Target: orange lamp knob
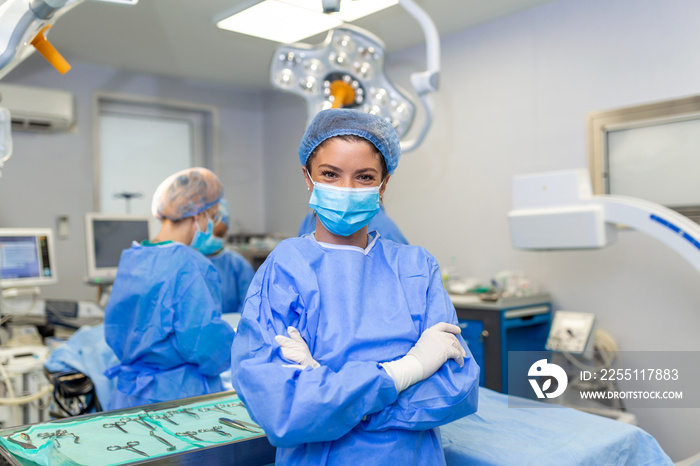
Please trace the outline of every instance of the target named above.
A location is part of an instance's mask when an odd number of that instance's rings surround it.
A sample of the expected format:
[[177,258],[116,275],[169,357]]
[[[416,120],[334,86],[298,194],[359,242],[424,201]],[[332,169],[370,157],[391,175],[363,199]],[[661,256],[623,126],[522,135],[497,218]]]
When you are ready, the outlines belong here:
[[71,69],[70,65],[63,57],[53,46],[43,34],[52,26],[49,24],[42,29],[32,40],[31,43],[42,56],[49,61],[59,73],[64,74]]
[[354,103],[356,96],[355,91],[351,85],[341,80],[335,80],[330,85],[330,91],[334,98],[332,104],[332,108],[339,108]]

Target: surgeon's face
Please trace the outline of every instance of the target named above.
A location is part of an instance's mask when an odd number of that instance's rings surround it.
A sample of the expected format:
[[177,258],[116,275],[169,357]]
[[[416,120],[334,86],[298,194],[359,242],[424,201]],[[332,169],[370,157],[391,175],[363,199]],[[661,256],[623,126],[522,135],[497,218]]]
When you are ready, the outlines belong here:
[[[382,180],[381,154],[377,153],[373,145],[366,140],[354,141],[349,141],[338,138],[331,138],[323,143],[318,149],[315,156],[311,161],[311,171],[310,175],[313,181],[340,187],[361,188],[379,186]],[[314,184],[305,176],[307,185],[311,190]],[[385,182],[380,190],[380,194],[383,194],[386,184]]]

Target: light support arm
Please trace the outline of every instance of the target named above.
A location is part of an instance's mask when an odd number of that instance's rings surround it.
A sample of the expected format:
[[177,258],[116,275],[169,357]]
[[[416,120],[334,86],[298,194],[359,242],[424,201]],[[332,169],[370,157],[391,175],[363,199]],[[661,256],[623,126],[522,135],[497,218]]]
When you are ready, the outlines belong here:
[[426,41],[426,61],[427,67],[425,71],[413,73],[410,77],[411,83],[420,99],[426,114],[424,125],[414,139],[401,141],[402,152],[408,152],[413,150],[421,144],[432,123],[433,113],[433,103],[430,95],[438,90],[440,73],[440,43],[438,31],[434,23],[428,14],[412,0],[400,0],[401,6],[421,25]]

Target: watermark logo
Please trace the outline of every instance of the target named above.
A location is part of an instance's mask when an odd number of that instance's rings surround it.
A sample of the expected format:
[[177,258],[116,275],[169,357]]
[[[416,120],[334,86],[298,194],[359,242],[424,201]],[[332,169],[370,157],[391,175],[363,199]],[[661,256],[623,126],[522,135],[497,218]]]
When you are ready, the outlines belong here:
[[[540,359],[531,366],[528,372],[528,377],[537,377],[535,378],[528,378],[529,382],[538,398],[555,398],[561,395],[565,391],[568,382],[568,378],[565,371],[559,366],[552,363],[548,363],[546,359]],[[552,378],[556,379],[557,383],[556,391],[548,392],[552,387]],[[541,388],[537,379],[541,377],[547,377],[544,382]]]

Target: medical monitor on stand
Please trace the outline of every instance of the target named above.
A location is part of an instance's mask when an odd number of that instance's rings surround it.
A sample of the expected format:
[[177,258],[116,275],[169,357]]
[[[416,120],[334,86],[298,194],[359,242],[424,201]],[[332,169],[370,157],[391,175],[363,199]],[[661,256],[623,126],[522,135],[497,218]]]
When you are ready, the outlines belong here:
[[114,281],[122,252],[130,247],[134,241],[139,242],[150,238],[150,217],[135,215],[120,215],[97,213],[87,213],[85,217],[86,232],[87,262],[88,273],[87,278],[88,283],[99,285],[109,284]]
[[53,230],[46,228],[21,229],[17,228],[0,228],[0,285],[3,297],[10,297],[24,294],[39,295],[39,286],[57,283],[54,254]]

